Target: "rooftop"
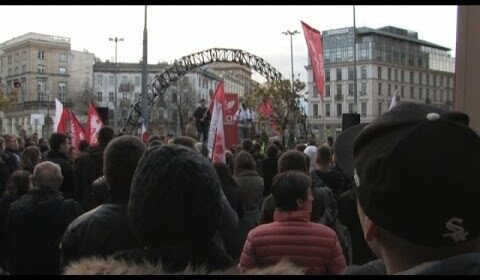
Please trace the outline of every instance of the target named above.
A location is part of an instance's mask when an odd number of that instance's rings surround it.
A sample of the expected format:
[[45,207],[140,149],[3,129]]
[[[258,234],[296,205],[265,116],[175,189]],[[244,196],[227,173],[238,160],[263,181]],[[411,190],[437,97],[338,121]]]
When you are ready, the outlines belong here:
[[[141,72],[142,70],[142,65],[139,63],[117,63],[117,67],[115,67],[115,63],[107,62],[100,62],[96,61],[93,67],[93,71],[96,72],[113,72],[116,70],[120,72]],[[169,64],[148,64],[146,69],[150,72],[159,72],[164,70],[168,65]]]
[[70,46],[70,39],[69,37],[65,37],[53,35],[49,35],[31,32],[26,34],[16,37],[4,42],[4,43],[0,44],[0,49],[5,49],[23,42],[26,41],[31,40],[44,42],[51,43],[64,44]]

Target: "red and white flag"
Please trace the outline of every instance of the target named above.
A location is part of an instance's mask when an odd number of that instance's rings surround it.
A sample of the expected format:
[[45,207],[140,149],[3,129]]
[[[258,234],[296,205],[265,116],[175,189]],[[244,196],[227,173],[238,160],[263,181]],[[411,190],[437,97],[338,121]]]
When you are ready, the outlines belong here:
[[213,108],[212,117],[210,125],[209,135],[207,145],[209,152],[209,158],[211,158],[213,163],[221,162],[226,163],[225,154],[226,149],[225,146],[224,121],[224,118],[227,111],[228,110],[224,92],[223,80],[218,86],[215,94]]
[[311,27],[302,21],[301,21],[307,45],[311,62],[311,66],[313,71],[313,74],[319,95],[323,100],[324,90],[324,75],[325,77],[324,70],[323,45],[323,39],[321,33],[317,30]]
[[142,122],[141,135],[141,137],[144,143],[147,143],[149,138],[149,134],[147,130],[144,122]]
[[68,125],[68,123],[70,116],[68,109],[64,109],[62,103],[57,99],[55,99],[55,110],[54,125],[54,129],[53,127],[54,132],[66,134]]
[[104,125],[93,103],[90,103],[88,110],[87,124],[86,125],[87,130],[86,132],[87,136],[87,140],[91,146],[96,146],[98,143],[98,134],[100,130],[103,126]]
[[71,120],[70,125],[70,129],[72,136],[72,137],[71,141],[73,146],[78,150],[79,150],[79,145],[81,141],[86,139],[86,135],[84,130],[82,126],[73,112],[69,111],[70,113],[70,118]]

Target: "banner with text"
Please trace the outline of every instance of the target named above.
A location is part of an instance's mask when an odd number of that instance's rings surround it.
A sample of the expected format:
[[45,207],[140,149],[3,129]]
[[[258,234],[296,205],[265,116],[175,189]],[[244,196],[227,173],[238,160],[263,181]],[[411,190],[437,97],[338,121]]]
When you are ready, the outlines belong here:
[[313,71],[313,75],[318,93],[323,100],[324,90],[324,69],[323,46],[323,41],[321,33],[317,30],[311,27],[302,21],[301,21],[307,45],[311,62],[311,66]]

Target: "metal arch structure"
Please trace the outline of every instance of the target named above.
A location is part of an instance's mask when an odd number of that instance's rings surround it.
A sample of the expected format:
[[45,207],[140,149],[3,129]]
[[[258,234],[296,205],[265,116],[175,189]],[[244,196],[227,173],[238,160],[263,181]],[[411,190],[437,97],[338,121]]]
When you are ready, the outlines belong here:
[[[147,102],[150,109],[158,99],[161,98],[169,86],[183,77],[183,76],[197,68],[212,63],[217,62],[234,63],[242,65],[256,71],[269,81],[279,81],[283,80],[282,74],[262,58],[242,50],[238,49],[217,48],[213,48],[182,57],[162,72],[156,75],[154,81],[147,87]],[[142,102],[141,97],[130,107],[127,117],[123,119],[121,125],[121,131],[125,133],[131,134],[137,129],[141,117],[142,107]]]

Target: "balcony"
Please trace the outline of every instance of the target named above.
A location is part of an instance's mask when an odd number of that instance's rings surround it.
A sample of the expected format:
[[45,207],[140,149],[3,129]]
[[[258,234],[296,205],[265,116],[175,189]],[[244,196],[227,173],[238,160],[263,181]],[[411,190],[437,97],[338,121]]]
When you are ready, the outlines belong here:
[[335,101],[342,101],[343,99],[343,95],[341,94],[336,94],[335,97]]
[[[38,111],[38,110],[47,109],[54,111],[55,111],[55,102],[53,101],[26,101],[28,102],[23,102],[10,105],[9,107],[5,109],[5,113],[19,112],[31,110]],[[63,104],[65,108],[70,108],[74,105],[73,104],[72,102],[64,102]]]

